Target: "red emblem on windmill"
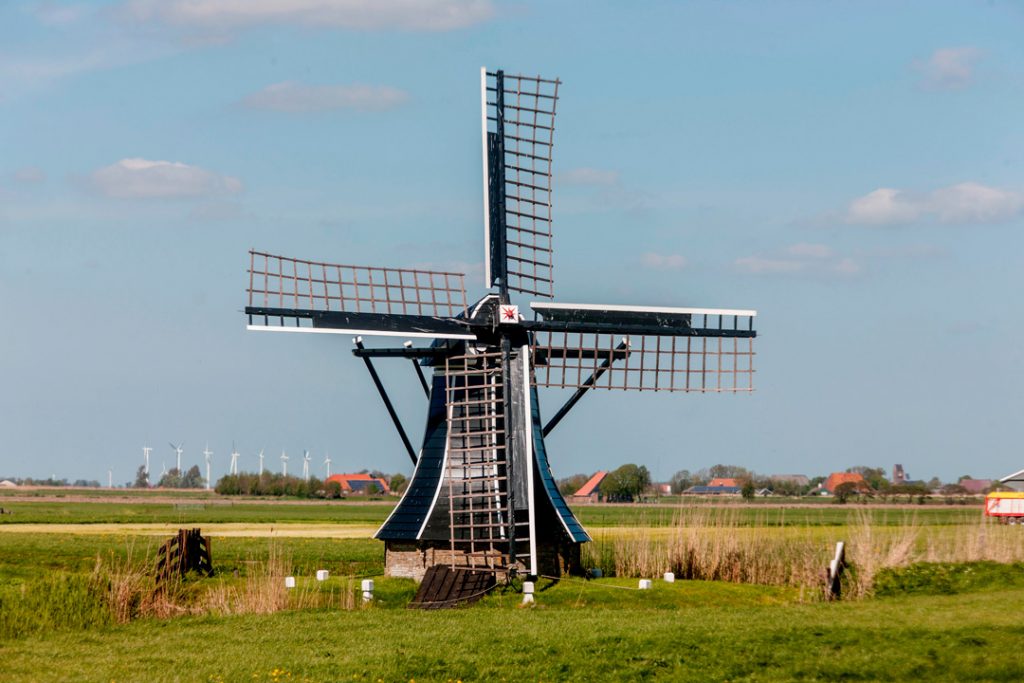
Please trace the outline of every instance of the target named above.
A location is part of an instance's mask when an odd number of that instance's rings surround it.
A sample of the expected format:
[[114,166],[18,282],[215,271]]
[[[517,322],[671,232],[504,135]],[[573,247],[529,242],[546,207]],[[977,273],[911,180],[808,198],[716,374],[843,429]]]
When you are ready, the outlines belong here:
[[501,305],[499,318],[501,323],[517,323],[519,319],[518,305]]

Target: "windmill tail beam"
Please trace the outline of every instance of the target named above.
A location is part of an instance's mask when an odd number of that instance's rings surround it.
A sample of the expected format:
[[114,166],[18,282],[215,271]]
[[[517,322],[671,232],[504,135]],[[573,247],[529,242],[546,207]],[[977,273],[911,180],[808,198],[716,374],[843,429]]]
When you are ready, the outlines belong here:
[[[375,369],[371,360],[368,356],[363,356],[362,358],[371,377],[375,385],[414,466],[418,462],[415,452],[390,399]],[[356,338],[354,342],[358,350],[363,350],[364,348],[361,338]]]
[[[591,389],[601,375],[611,366],[611,360],[605,360],[574,393],[543,428],[542,434],[545,438],[569,412],[590,388]],[[616,347],[616,351],[625,351],[628,347],[627,342],[623,341]]]

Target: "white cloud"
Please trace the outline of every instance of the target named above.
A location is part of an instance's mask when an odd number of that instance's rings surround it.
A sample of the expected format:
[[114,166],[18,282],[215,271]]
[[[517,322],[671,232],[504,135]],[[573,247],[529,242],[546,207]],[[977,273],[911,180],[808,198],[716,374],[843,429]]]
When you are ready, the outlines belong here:
[[1019,215],[1024,209],[1024,193],[986,186],[973,182],[965,182],[926,193],[916,194],[892,188],[880,188],[852,201],[845,214],[845,221],[852,224],[871,225],[893,225],[910,223],[923,220],[934,220],[946,223],[993,223],[1009,220]]
[[1024,207],[1024,194],[985,186],[977,183],[965,182],[950,187],[938,189],[930,195],[930,209],[941,222],[960,223],[974,222],[987,223],[1004,221],[1019,215]]
[[13,174],[14,180],[20,183],[32,184],[44,182],[47,176],[43,170],[37,167],[31,166],[18,168]]
[[580,167],[559,174],[558,179],[562,182],[569,185],[600,186],[606,187],[617,185],[619,181],[619,174],[617,171],[587,167]]
[[344,109],[353,109],[363,111],[380,111],[395,108],[408,101],[409,95],[404,91],[389,86],[345,85],[310,85],[293,82],[284,82],[270,85],[261,90],[246,97],[242,102],[245,107],[295,113],[314,112]]
[[163,198],[196,197],[229,194],[240,192],[243,186],[240,180],[234,177],[221,175],[205,169],[178,162],[154,161],[138,158],[128,158],[95,170],[90,177],[93,188],[106,196],[118,198]]
[[496,14],[491,0],[187,0],[130,0],[121,6],[128,17],[141,22],[155,21],[176,26],[209,29],[222,29],[267,24],[284,24],[362,30],[446,31],[472,26],[490,19]]
[[640,260],[642,265],[646,268],[658,270],[680,270],[684,268],[688,265],[688,261],[684,256],[677,254],[662,254],[654,252],[649,252],[642,255]]
[[847,221],[852,223],[877,225],[913,222],[920,216],[920,204],[908,198],[905,193],[899,190],[890,188],[880,188],[852,201],[847,212]]
[[734,266],[741,271],[758,275],[803,274],[823,276],[851,276],[860,273],[862,269],[860,263],[853,258],[839,255],[831,248],[825,245],[818,244],[798,243],[785,248],[776,254],[748,256],[734,260]]
[[924,86],[933,89],[945,89],[952,90],[965,88],[973,82],[973,68],[975,63],[981,55],[978,49],[972,47],[938,48],[926,61],[917,63],[916,67],[924,74]]

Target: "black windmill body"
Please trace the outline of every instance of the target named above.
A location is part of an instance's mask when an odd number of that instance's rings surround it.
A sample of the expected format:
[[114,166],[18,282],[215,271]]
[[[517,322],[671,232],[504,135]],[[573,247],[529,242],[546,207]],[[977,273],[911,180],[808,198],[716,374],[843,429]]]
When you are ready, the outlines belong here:
[[[375,535],[385,542],[388,574],[421,578],[430,565],[445,564],[506,574],[547,575],[579,570],[580,544],[591,539],[562,498],[551,473],[544,438],[589,389],[703,392],[752,390],[754,311],[530,302],[534,320],[525,320],[510,298],[511,292],[553,298],[551,197],[553,132],[559,81],[485,71],[481,71],[484,185],[485,284],[491,291],[474,304],[468,305],[462,273],[350,266],[292,259],[252,251],[249,275],[248,329],[385,336],[432,341],[429,345],[366,349],[357,335],[353,354],[363,359],[416,469],[399,504]],[[375,371],[373,358],[411,358],[430,402],[421,448],[414,450]],[[575,388],[575,393],[545,426],[541,419],[537,387]],[[429,383],[421,367],[433,368]]]

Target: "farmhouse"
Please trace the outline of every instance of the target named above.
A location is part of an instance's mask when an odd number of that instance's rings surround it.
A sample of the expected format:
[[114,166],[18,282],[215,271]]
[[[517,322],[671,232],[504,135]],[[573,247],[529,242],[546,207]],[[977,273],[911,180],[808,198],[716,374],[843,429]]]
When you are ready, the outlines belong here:
[[570,496],[570,502],[577,503],[596,503],[600,501],[600,485],[604,480],[608,473],[605,471],[597,471],[583,486]]
[[858,491],[867,491],[871,488],[864,479],[862,475],[858,473],[842,472],[835,472],[830,474],[828,478],[821,486],[822,490],[829,495],[833,495],[837,487],[842,484],[849,483],[854,484]]
[[967,491],[967,493],[976,495],[985,493],[988,489],[992,487],[993,483],[992,479],[978,479],[966,478],[961,480],[957,483]]
[[740,495],[742,491],[741,486],[731,485],[712,485],[699,485],[693,486],[683,492],[684,494],[693,495]]
[[706,485],[709,487],[739,487],[740,485],[735,478],[714,478]]
[[326,482],[338,482],[341,487],[342,493],[360,495],[364,495],[371,492],[371,486],[375,487],[375,492],[389,494],[391,493],[389,486],[383,479],[373,477],[369,474],[362,473],[358,474],[339,474],[333,475],[327,478]]
[[1015,491],[1024,491],[1024,469],[1006,476],[1000,479],[999,482]]

